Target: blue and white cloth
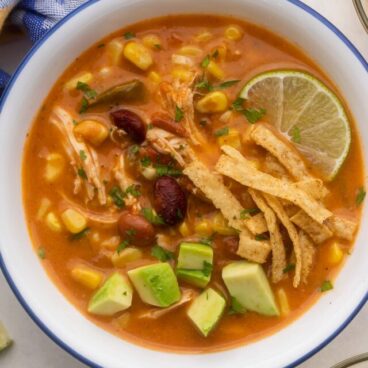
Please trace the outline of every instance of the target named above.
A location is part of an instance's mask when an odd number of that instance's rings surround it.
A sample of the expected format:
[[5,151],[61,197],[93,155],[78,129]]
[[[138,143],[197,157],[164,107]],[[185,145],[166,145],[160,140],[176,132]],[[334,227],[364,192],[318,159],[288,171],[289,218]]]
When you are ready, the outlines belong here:
[[[56,24],[60,20],[73,10],[88,0],[0,0],[0,10],[15,7],[10,14],[10,22],[23,27],[29,36],[32,42],[36,42]],[[6,73],[0,70],[0,96],[8,81],[10,76]]]

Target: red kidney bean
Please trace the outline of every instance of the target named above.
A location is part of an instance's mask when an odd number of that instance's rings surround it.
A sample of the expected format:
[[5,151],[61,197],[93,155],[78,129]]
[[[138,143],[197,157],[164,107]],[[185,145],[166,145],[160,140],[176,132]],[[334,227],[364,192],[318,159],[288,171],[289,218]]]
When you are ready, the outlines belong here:
[[128,211],[123,211],[120,216],[118,220],[118,225],[119,231],[121,235],[124,240],[128,240],[131,244],[139,246],[143,246],[152,245],[155,240],[155,231],[153,225],[149,222],[142,216],[133,214]]
[[134,142],[139,143],[143,143],[146,137],[146,133],[147,129],[145,124],[141,118],[135,113],[129,110],[121,109],[111,112],[110,115],[114,124],[117,128],[125,131]]
[[186,196],[184,192],[176,180],[171,177],[167,176],[162,176],[155,181],[154,188],[154,206],[156,211],[163,219],[167,225],[174,225],[181,222],[185,218],[187,207],[187,200]]

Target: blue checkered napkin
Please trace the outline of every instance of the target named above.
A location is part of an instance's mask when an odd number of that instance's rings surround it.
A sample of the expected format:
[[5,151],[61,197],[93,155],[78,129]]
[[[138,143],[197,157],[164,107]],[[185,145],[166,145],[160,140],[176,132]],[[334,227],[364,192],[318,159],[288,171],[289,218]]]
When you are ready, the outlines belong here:
[[[32,41],[35,42],[39,39],[60,20],[73,10],[88,0],[21,0],[0,0],[0,10],[17,4],[10,16],[11,23],[21,26],[25,29]],[[9,75],[0,70],[0,96],[3,89],[4,89],[9,78]]]

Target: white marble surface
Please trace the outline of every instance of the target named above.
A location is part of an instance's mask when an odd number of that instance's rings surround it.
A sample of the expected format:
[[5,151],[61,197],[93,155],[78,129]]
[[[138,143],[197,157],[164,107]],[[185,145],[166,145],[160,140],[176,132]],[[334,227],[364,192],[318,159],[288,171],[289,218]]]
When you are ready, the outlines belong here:
[[[15,342],[12,347],[0,355],[0,367],[9,368],[77,368],[85,367],[53,343],[31,320],[14,297],[1,274],[0,275],[0,318],[7,327]],[[298,367],[302,368],[327,368],[348,357],[368,351],[368,306],[366,305],[352,322],[337,338],[321,351]],[[351,0],[304,0],[307,4],[316,9],[336,25],[356,46],[368,60],[368,38],[358,20]],[[24,39],[13,44],[0,46],[0,67],[10,72],[14,69],[21,56],[29,46],[29,42]],[[368,367],[368,363],[359,367]]]

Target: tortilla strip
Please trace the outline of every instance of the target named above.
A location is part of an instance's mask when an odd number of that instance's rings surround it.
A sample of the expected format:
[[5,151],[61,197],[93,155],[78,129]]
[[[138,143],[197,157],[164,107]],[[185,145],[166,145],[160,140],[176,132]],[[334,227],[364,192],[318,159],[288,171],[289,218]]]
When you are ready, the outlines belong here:
[[265,126],[261,124],[253,125],[250,135],[254,142],[264,148],[276,157],[295,179],[300,180],[307,179],[311,177],[307,170],[304,162],[295,150],[294,150],[281,139],[275,135],[272,131]]
[[321,244],[328,239],[334,235],[326,225],[322,225],[313,220],[310,216],[307,215],[304,211],[300,210],[295,215],[290,218],[291,221],[309,235],[313,242],[317,244]]
[[331,231],[337,236],[343,239],[349,240],[349,241],[353,240],[354,236],[355,233],[358,225],[356,221],[352,220],[346,218],[341,216],[334,215],[326,221],[326,224]]
[[301,231],[299,231],[299,235],[300,245],[302,252],[302,282],[306,284],[307,283],[307,279],[312,269],[313,264],[316,250],[311,240],[305,232]]
[[300,283],[301,279],[302,269],[302,250],[300,244],[298,233],[295,227],[290,220],[281,204],[277,198],[271,195],[264,193],[264,198],[266,199],[267,203],[276,214],[280,221],[286,229],[293,244],[296,261],[295,273],[293,283],[293,287],[298,287]]
[[289,175],[287,171],[283,165],[279,162],[277,158],[268,152],[267,152],[262,166],[263,170],[269,174],[270,174],[279,178],[285,177],[289,177]]
[[258,170],[252,166],[246,158],[241,155],[239,151],[229,146],[222,146],[222,149],[230,156],[222,155],[216,164],[216,168],[218,172],[235,180],[244,185],[257,190],[288,200],[296,205],[300,207],[314,219],[321,224],[328,218],[332,216],[332,213],[315,200],[308,194],[292,185],[291,183],[280,180]]
[[255,235],[261,234],[268,231],[268,230],[265,218],[263,214],[259,213],[245,220],[246,225],[249,230]]
[[204,164],[199,161],[193,161],[182,171],[191,179],[195,186],[199,188],[209,200],[211,200],[215,207],[220,210],[224,217],[228,220],[228,224],[240,232],[240,239],[238,251],[239,255],[251,261],[261,263],[265,262],[270,251],[270,245],[266,242],[260,242],[251,238],[251,234],[245,224],[244,220],[240,219],[240,215],[243,208],[241,205],[231,192],[223,183],[221,177],[211,172]]
[[281,234],[279,229],[278,222],[276,216],[274,212],[266,203],[262,196],[258,191],[251,189],[248,190],[257,206],[263,213],[267,224],[268,230],[270,234],[270,241],[272,252],[272,281],[276,283],[282,280],[284,276],[284,270],[286,266],[286,260],[285,251]]
[[270,242],[264,241],[258,241],[250,238],[246,233],[243,230],[240,234],[239,246],[236,254],[251,261],[259,263],[265,263],[271,250]]
[[293,185],[311,195],[314,199],[319,200],[320,200],[326,197],[329,192],[327,188],[325,188],[322,180],[320,179],[314,178],[310,178],[305,180],[304,180],[294,183]]

